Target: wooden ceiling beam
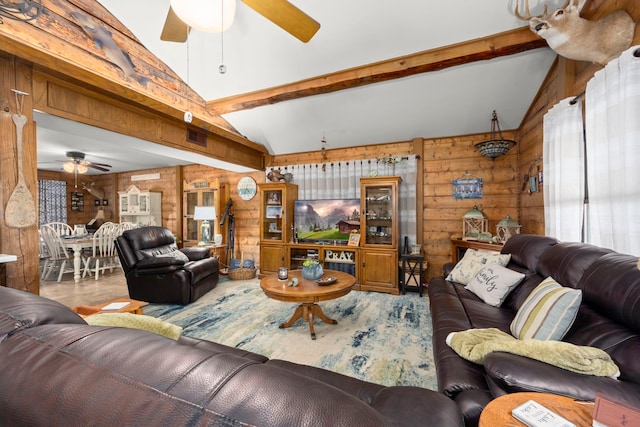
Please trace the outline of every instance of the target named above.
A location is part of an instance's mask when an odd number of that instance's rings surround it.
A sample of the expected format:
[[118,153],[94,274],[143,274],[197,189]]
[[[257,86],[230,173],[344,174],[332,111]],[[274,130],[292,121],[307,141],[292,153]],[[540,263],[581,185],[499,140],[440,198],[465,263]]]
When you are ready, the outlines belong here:
[[361,66],[296,82],[275,87],[206,102],[206,108],[211,115],[218,115],[316,95],[328,93],[415,75],[479,61],[489,60],[547,46],[546,41],[535,35],[527,26],[481,38],[450,45],[396,58]]

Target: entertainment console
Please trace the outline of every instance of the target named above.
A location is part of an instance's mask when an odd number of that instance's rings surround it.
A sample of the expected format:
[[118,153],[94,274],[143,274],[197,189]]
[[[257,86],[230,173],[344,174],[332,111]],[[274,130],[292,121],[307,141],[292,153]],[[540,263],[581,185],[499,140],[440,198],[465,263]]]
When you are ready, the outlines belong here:
[[[360,192],[361,196],[359,225],[360,233],[355,241],[348,244],[346,240],[327,240],[328,244],[320,241],[314,242],[296,242],[298,234],[294,225],[293,208],[298,196],[298,189],[296,185],[288,183],[268,183],[259,185],[260,203],[260,277],[276,273],[280,266],[298,270],[306,258],[316,258],[327,269],[349,273],[356,278],[355,290],[385,292],[398,295],[398,240],[399,232],[398,187],[400,183],[400,177],[377,177],[375,178],[361,178]],[[322,235],[323,230],[331,226],[314,225],[310,227],[313,235]],[[346,229],[358,224],[352,217],[338,222]]]

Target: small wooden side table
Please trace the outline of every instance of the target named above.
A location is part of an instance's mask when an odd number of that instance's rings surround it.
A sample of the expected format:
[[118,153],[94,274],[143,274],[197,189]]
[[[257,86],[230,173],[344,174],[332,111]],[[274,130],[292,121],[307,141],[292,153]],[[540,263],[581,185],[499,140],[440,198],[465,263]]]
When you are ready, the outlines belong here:
[[525,392],[509,394],[499,397],[490,402],[484,409],[481,414],[479,422],[479,427],[492,427],[496,426],[515,427],[521,427],[525,425],[511,415],[512,408],[513,409],[529,400],[533,400],[550,410],[558,414],[579,427],[592,427],[593,404],[585,404],[577,403],[574,399],[562,396],[545,393]]
[[[89,306],[85,305],[73,307],[72,310],[80,315],[84,317],[100,313],[122,313],[143,314],[143,307],[149,304],[147,302],[125,298],[120,298],[105,303],[93,306]],[[122,308],[117,310],[102,310],[102,308],[114,302],[128,302],[128,304]]]
[[422,297],[423,291],[423,276],[424,266],[423,268],[424,258],[422,254],[401,254],[401,261],[402,264],[400,282],[401,280],[401,294],[406,294],[407,289],[418,291],[420,297]]

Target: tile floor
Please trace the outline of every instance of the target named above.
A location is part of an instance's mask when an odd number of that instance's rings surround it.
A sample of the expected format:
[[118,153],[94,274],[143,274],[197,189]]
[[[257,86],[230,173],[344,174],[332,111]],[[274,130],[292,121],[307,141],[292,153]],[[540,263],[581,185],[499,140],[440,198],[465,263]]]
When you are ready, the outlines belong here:
[[81,305],[93,305],[109,301],[117,298],[128,297],[128,291],[125,278],[121,269],[114,269],[114,272],[107,272],[96,281],[94,277],[90,276],[83,278],[77,283],[74,282],[72,274],[65,274],[60,283],[55,280],[40,281],[40,295],[59,302],[70,307]]

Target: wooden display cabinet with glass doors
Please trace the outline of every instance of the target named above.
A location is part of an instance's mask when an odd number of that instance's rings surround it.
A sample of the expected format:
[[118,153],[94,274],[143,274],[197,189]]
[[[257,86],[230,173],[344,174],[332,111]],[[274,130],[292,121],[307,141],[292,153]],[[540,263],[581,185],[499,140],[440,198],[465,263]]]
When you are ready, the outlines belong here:
[[260,201],[260,277],[277,272],[278,268],[288,265],[286,244],[292,240],[293,206],[298,196],[298,185],[287,183],[266,183],[258,185]]
[[[221,187],[217,179],[211,181],[205,180],[198,180],[183,184],[183,230],[182,243],[183,247],[188,247],[197,245],[202,239],[200,223],[193,219],[196,206],[213,206],[216,210],[217,219],[211,221],[211,241],[208,246],[212,249],[212,254],[217,254],[222,264],[226,266],[226,237],[223,229],[219,226],[221,216],[228,197],[225,186]],[[221,234],[224,239],[220,245],[214,245],[214,235]]]
[[360,235],[361,259],[360,284],[361,290],[385,292],[398,295],[398,250],[399,228],[399,186],[401,182],[401,177],[389,176],[383,177],[361,178],[360,194],[361,200]]

